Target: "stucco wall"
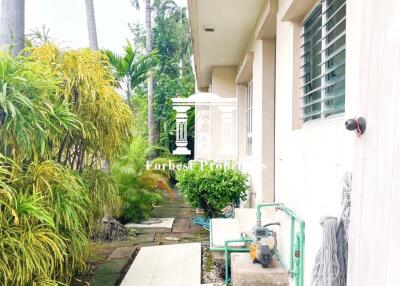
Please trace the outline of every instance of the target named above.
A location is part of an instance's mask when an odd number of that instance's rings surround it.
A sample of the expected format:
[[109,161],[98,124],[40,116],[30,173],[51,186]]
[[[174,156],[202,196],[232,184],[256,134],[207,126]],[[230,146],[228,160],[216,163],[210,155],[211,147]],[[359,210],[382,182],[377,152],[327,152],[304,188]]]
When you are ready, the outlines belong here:
[[[257,202],[274,200],[274,104],[275,82],[275,39],[269,39],[267,40],[260,40],[256,41],[254,46],[253,75],[253,115],[252,138],[252,155],[249,157],[241,154],[241,163],[244,171],[251,174],[251,180],[252,192],[256,195],[251,198],[252,206]],[[241,141],[245,140],[246,134],[243,132],[244,140],[242,137]],[[240,103],[246,104],[245,100]],[[246,94],[241,94],[241,96],[246,96]]]
[[[248,45],[254,54],[253,67],[254,108],[253,113],[253,154],[250,158],[245,155],[245,135],[244,128],[245,88],[235,85],[234,79],[237,71],[236,67],[217,67],[213,68],[212,92],[224,97],[237,95],[239,109],[238,138],[239,146],[237,155],[244,170],[250,174],[253,191],[255,195],[252,199],[252,207],[258,201],[275,201],[284,203],[306,221],[305,268],[305,285],[310,285],[312,268],[316,254],[321,244],[322,234],[319,220],[324,216],[339,216],[341,208],[342,178],[345,172],[352,170],[354,136],[344,129],[344,123],[348,116],[344,114],[333,119],[305,124],[298,120],[300,96],[299,84],[300,32],[301,19],[296,19],[297,22],[280,21],[293,0],[280,0],[277,21],[276,39],[256,40]],[[289,261],[289,229],[284,217],[278,214],[277,218],[281,220],[282,224],[278,243],[281,254]],[[220,122],[214,117],[213,122],[213,143],[217,150],[222,139],[218,133]],[[351,95],[346,94],[346,110]],[[351,25],[352,18],[347,16],[347,26]],[[221,158],[215,154],[211,159]]]
[[[352,170],[353,136],[344,128],[345,114],[339,117],[321,122],[313,122],[299,127],[294,124],[297,119],[292,116],[298,116],[292,107],[297,105],[293,100],[299,100],[297,76],[299,64],[296,57],[300,56],[298,48],[298,31],[294,22],[282,22],[282,9],[278,13],[276,45],[276,92],[275,163],[275,198],[297,212],[306,221],[305,274],[305,285],[310,285],[311,279],[311,271],[315,256],[321,244],[322,233],[319,222],[321,217],[326,215],[338,217],[341,209],[342,178],[344,173]],[[281,251],[288,258],[289,236],[280,236]],[[351,19],[347,18],[349,27]],[[347,94],[346,99],[351,95]]]
[[[237,137],[238,132],[237,123],[237,105],[230,107],[218,103],[209,106],[211,127],[210,145],[210,149],[207,153],[207,158],[202,158],[204,154],[198,155],[201,153],[195,151],[195,158],[218,161],[225,160],[237,160],[237,148],[238,144]],[[232,98],[236,99],[236,89],[235,78],[237,71],[237,67],[214,67],[212,74],[212,92],[222,98]],[[228,115],[227,113],[223,114],[224,111],[231,110]],[[231,116],[230,119],[223,116]],[[228,124],[226,120],[231,121],[232,122]],[[209,107],[201,107],[204,109]]]

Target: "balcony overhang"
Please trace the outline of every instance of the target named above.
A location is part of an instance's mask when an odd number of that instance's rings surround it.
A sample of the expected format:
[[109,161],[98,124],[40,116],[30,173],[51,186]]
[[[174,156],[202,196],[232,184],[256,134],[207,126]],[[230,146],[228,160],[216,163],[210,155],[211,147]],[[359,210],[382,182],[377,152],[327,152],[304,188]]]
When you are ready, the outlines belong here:
[[290,0],[286,2],[286,7],[282,7],[283,14],[282,12],[283,16],[281,20],[284,21],[298,21],[303,19],[305,14],[314,6],[316,5],[317,1],[313,0]]
[[254,57],[254,53],[252,52],[248,52],[245,56],[243,61],[238,70],[238,72],[236,78],[236,83],[240,84],[244,84],[249,82],[250,81],[252,77],[253,61]]
[[206,90],[211,82],[212,68],[215,66],[235,66],[239,67],[248,51],[248,48],[254,40],[275,35],[276,25],[276,20],[277,0],[253,0],[249,1],[239,0],[188,0],[189,12],[191,27],[197,85],[199,90]]

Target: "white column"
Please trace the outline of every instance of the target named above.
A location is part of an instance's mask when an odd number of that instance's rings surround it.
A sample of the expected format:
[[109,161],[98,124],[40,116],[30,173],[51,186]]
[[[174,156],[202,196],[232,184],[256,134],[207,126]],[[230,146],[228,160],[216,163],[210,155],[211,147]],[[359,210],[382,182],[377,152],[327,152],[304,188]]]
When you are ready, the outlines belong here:
[[187,148],[188,143],[187,138],[187,116],[186,112],[190,109],[190,106],[180,105],[178,106],[173,106],[173,109],[177,112],[176,117],[176,149],[172,151],[174,155],[190,155],[191,151]]
[[252,162],[254,170],[252,174],[253,180],[252,180],[257,202],[265,201],[269,202],[274,201],[274,185],[275,160],[274,156],[275,150],[275,113],[275,43],[275,39],[256,40],[254,55],[253,76],[253,129]]
[[219,151],[220,156],[221,155],[234,155],[236,151],[236,141],[233,135],[234,135],[233,129],[234,125],[234,118],[233,113],[238,108],[234,105],[230,106],[226,105],[221,105],[223,106],[218,106],[218,109],[222,112],[221,117],[222,127],[221,131],[222,137],[221,147]]

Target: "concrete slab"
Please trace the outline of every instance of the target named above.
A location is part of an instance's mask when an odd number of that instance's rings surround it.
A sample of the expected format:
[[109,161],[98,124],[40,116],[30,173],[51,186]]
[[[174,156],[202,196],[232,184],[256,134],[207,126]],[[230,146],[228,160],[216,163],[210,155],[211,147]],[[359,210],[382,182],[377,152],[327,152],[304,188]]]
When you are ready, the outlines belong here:
[[186,244],[164,245],[160,246],[146,247],[141,248],[126,275],[121,285],[126,286],[187,286],[191,285],[195,286],[201,284],[201,243],[188,243]]
[[173,217],[169,217],[171,218],[153,218],[147,221],[144,221],[140,223],[131,223],[125,224],[125,227],[130,228],[172,228],[175,218]]
[[275,258],[273,262],[268,268],[263,268],[260,264],[252,262],[250,258],[248,253],[231,253],[231,278],[232,286],[289,286],[288,278],[288,274],[286,271],[279,263]]

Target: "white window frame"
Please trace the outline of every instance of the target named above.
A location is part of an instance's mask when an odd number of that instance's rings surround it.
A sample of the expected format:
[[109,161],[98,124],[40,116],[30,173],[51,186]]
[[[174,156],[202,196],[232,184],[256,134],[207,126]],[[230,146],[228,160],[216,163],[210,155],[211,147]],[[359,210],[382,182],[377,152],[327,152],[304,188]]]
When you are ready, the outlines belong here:
[[251,79],[247,85],[246,96],[246,107],[245,111],[246,117],[246,156],[252,156],[252,152],[253,138],[252,134],[253,126],[253,82]]
[[[321,50],[319,51],[321,54],[321,70],[319,75],[321,79],[321,82],[319,86],[321,94],[320,105],[321,106],[320,113],[320,117],[316,119],[304,120],[306,118],[304,114],[304,89],[302,86],[301,90],[300,107],[301,105],[300,119],[304,125],[306,124],[318,121],[323,121],[331,119],[344,114],[345,110],[333,115],[325,116],[325,111],[326,89],[325,74],[327,71],[325,64],[326,56],[325,58],[326,40],[321,40]],[[328,6],[328,0],[320,0],[311,10],[305,18],[301,27],[302,35],[304,35],[305,31],[304,27],[311,14],[321,5],[322,10],[321,19],[321,39],[326,39],[327,31],[327,17],[326,12],[329,7],[332,3]],[[300,74],[303,75],[304,73],[304,60],[302,60],[302,64],[300,68]],[[345,0],[343,4],[333,13],[335,13],[347,5],[347,0]],[[301,49],[301,55],[305,52],[303,47]],[[303,36],[301,40],[302,46],[304,43]],[[344,84],[346,80],[346,75],[344,73]],[[344,37],[346,37],[346,27],[344,33]],[[300,86],[305,85],[302,80]],[[344,46],[344,53],[346,53],[346,49]],[[346,97],[344,93],[344,101]],[[343,20],[346,21],[346,19]]]

